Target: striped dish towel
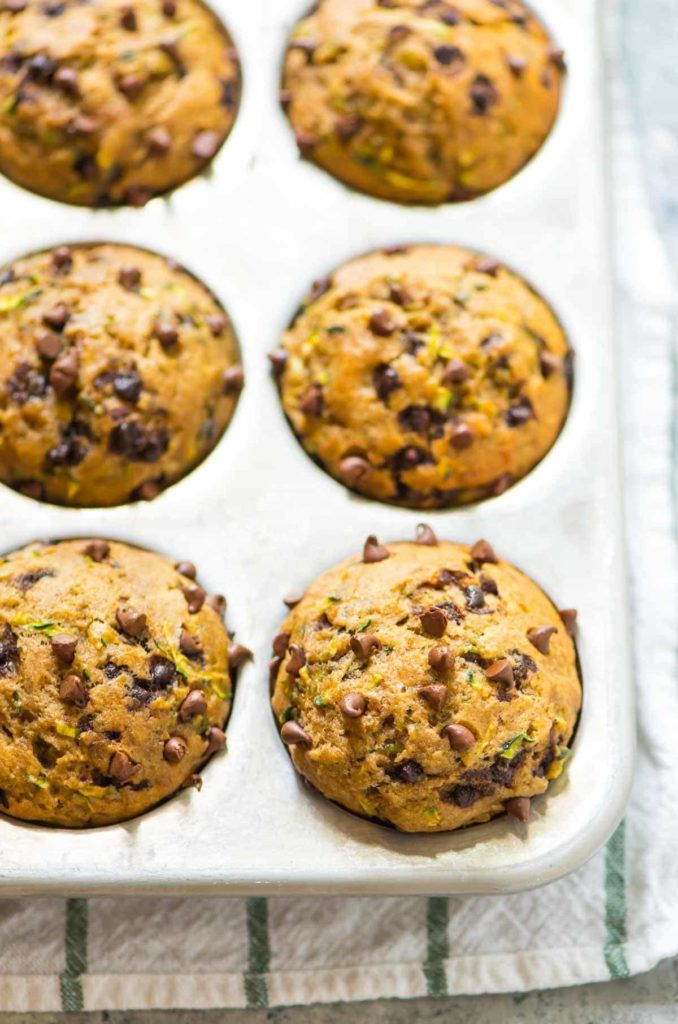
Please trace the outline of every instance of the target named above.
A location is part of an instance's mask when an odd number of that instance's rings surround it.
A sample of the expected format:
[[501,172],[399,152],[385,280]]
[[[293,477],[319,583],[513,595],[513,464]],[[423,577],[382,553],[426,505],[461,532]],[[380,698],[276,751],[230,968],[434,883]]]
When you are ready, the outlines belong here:
[[[574,875],[535,892],[505,897],[453,898],[202,899],[198,898],[0,900],[0,1011],[28,1011],[265,1006],[323,1001],[528,990],[622,977],[651,968],[659,959],[678,952],[678,835],[676,641],[676,512],[671,484],[672,445],[675,437],[676,321],[665,262],[642,190],[635,139],[621,81],[613,83],[618,255],[616,303],[626,439],[627,517],[632,584],[635,669],[639,693],[640,748],[636,783],[627,817],[601,853]],[[616,49],[616,33],[606,33]]]

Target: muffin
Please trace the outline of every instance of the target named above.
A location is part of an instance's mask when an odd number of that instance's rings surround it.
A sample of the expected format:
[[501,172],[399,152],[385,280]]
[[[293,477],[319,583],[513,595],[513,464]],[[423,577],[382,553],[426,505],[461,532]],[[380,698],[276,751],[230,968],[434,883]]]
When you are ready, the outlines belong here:
[[313,12],[297,24],[288,43],[280,97],[303,155],[349,186],[373,196],[402,203],[436,204],[469,199],[494,189],[513,176],[536,153],[548,135],[557,115],[565,66],[562,51],[554,45],[546,29],[521,0],[382,0],[368,5],[362,0],[321,0]]
[[525,822],[529,815],[531,798],[544,792],[562,770],[580,706],[581,692],[572,633],[576,614],[571,608],[559,613],[536,584],[510,564],[498,558],[486,540],[469,547],[438,541],[430,528],[421,525],[416,542],[383,545],[369,536],[362,552],[318,577],[288,615],[273,643],[273,710],[297,771],[326,796],[351,811],[411,832],[445,831],[488,820],[505,811]]
[[110,506],[140,498],[149,500],[200,462],[215,445],[232,415],[243,380],[237,345],[228,317],[211,292],[174,261],[127,245],[101,244],[60,247],[20,259],[0,272],[0,480],[33,497],[74,506]]
[[224,26],[200,0],[134,0],[118,4],[103,0],[53,0],[7,0],[0,8],[0,171],[19,185],[55,200],[86,206],[143,205],[154,196],[167,192],[202,171],[218,151],[234,124],[241,89],[239,57]]
[[571,354],[566,336],[549,307],[520,277],[491,258],[451,246],[417,245],[376,252],[350,261],[325,280],[316,282],[282,341],[282,347],[271,354],[285,412],[302,445],[320,466],[348,487],[377,500],[421,508],[460,505],[500,493],[531,470],[555,442],[566,416],[570,397]]
[[231,643],[220,616],[225,602],[218,594],[208,598],[195,580],[196,568],[186,561],[175,566],[162,556],[124,544],[95,539],[32,544],[5,557],[0,568],[0,787],[0,809],[12,817],[66,827],[112,824],[141,814],[183,786],[200,786],[199,768],[226,743],[223,729],[230,707],[233,672],[250,654],[243,646]]

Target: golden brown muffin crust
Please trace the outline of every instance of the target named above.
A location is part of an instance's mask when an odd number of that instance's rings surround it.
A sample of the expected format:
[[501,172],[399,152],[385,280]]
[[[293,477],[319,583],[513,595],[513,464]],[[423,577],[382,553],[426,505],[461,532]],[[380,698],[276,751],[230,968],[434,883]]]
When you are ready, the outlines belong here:
[[208,598],[195,580],[195,568],[187,562],[175,566],[162,556],[124,544],[99,540],[75,540],[52,544],[35,543],[6,556],[0,566],[0,803],[7,815],[67,827],[108,824],[141,814],[185,784],[201,784],[194,775],[210,754],[224,746],[222,727],[230,709],[232,648],[218,610],[219,600]]
[[501,492],[528,472],[550,449],[563,425],[569,407],[571,358],[568,341],[549,306],[516,274],[489,257],[451,246],[417,245],[368,254],[344,264],[327,279],[316,283],[273,357],[284,410],[303,446],[332,476],[367,497],[417,508],[459,505]]
[[76,506],[109,506],[140,498],[148,499],[192,469],[215,445],[232,415],[243,380],[236,341],[227,316],[212,294],[188,272],[159,255],[120,244],[65,246],[19,259],[0,272],[0,479],[30,496]]
[[213,158],[234,124],[240,96],[240,67],[237,54],[223,25],[200,0],[134,0],[130,2],[15,0],[0,6],[0,171],[22,186],[54,199],[80,205],[142,204],[199,173]]
[[573,613],[560,615],[535,582],[496,555],[486,541],[471,548],[439,542],[428,527],[420,530],[419,542],[383,545],[369,537],[364,550],[318,577],[284,621],[274,642],[272,706],[295,766],[321,793],[352,811],[390,823],[405,831],[443,831],[486,820],[506,809],[522,819],[528,815],[530,798],[545,791],[549,782],[561,772],[582,699],[574,645],[567,630]]
[[404,203],[438,204],[450,200],[463,200],[490,191],[513,176],[539,149],[551,129],[558,110],[564,65],[562,52],[555,47],[543,25],[520,0],[429,0],[367,0],[321,0],[316,9],[296,25],[289,42],[284,68],[281,97],[302,154],[350,186],[374,196]]

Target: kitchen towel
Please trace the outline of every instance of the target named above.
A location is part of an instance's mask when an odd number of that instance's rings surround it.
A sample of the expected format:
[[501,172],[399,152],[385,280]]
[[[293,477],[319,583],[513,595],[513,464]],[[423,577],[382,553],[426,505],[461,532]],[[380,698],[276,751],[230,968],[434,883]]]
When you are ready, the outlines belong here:
[[[676,315],[667,263],[652,217],[642,177],[641,147],[619,60],[610,61],[610,118],[616,250],[615,306],[625,447],[626,514],[639,725],[639,750],[635,785],[627,816],[602,851],[576,874],[536,891],[505,897],[451,898],[282,898],[24,899],[0,901],[0,1011],[30,1011],[267,1006],[341,1000],[527,990],[616,978],[645,970],[678,950],[678,746],[678,695],[676,664],[676,492],[671,473],[676,441]],[[614,12],[605,35],[611,51],[620,52]]]

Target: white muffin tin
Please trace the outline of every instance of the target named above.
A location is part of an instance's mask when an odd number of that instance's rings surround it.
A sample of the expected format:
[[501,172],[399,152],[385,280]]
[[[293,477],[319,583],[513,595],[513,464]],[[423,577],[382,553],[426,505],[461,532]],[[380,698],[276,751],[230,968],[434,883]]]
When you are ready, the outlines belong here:
[[[0,263],[58,242],[105,239],[151,247],[184,263],[214,289],[234,318],[248,378],[234,418],[216,450],[198,469],[150,503],[102,510],[75,510],[40,504],[0,486],[0,527],[5,551],[40,537],[103,536],[126,540],[196,563],[204,586],[229,596],[228,624],[256,654],[240,675],[228,731],[228,754],[209,763],[201,792],[184,791],[153,811],[125,824],[78,832],[31,826],[0,816],[0,894],[157,892],[248,893],[482,893],[515,891],[544,883],[577,868],[601,846],[622,816],[631,778],[634,740],[622,533],[615,362],[611,325],[600,41],[597,0],[535,0],[534,6],[567,52],[569,69],[560,117],[542,151],[514,179],[483,199],[436,209],[406,208],[353,193],[314,166],[302,163],[276,98],[286,34],[309,0],[219,0],[215,5],[232,32],[243,61],[244,93],[238,121],[211,174],[144,208],[96,212],[53,203],[0,180]],[[267,699],[270,643],[285,610],[280,598],[360,547],[369,532],[386,541],[411,537],[422,517],[444,538],[467,542],[486,536],[499,552],[535,578],[559,606],[579,608],[579,647],[586,694],[569,768],[544,797],[535,800],[528,827],[506,818],[452,834],[404,835],[348,814],[301,784],[278,737]],[[576,350],[574,399],[567,423],[553,450],[533,472],[503,495],[464,509],[423,514],[356,498],[314,465],[295,440],[283,416],[266,359],[311,281],[357,253],[390,244],[421,241],[453,242],[488,251],[521,273],[552,303]]]

